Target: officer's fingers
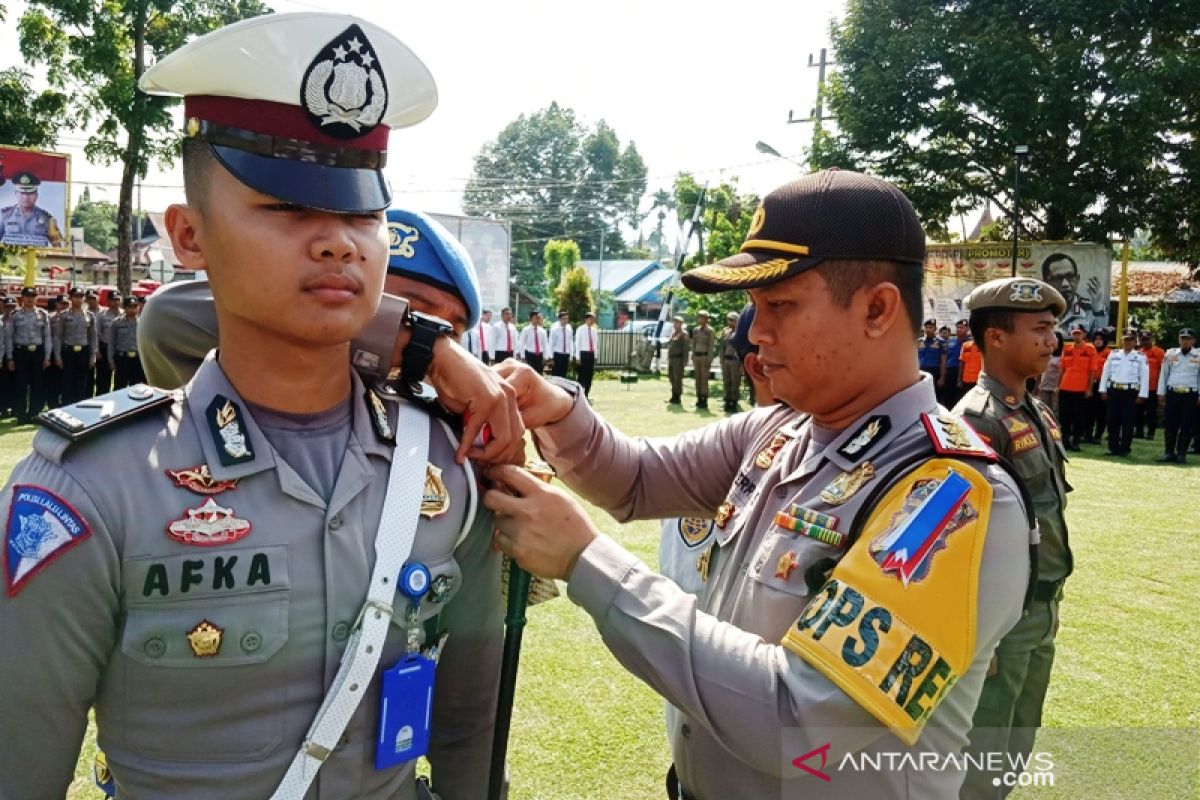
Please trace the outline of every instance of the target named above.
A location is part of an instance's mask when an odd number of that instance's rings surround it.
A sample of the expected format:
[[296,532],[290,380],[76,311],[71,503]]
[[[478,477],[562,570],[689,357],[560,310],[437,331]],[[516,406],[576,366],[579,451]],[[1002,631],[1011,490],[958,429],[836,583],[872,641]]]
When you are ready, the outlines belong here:
[[496,514],[496,527],[501,527],[522,511],[521,498],[499,489],[492,489],[485,492],[482,503]]
[[498,484],[503,486],[518,497],[527,497],[541,493],[548,492],[549,487],[520,467],[509,464],[490,466],[485,472],[486,477]]

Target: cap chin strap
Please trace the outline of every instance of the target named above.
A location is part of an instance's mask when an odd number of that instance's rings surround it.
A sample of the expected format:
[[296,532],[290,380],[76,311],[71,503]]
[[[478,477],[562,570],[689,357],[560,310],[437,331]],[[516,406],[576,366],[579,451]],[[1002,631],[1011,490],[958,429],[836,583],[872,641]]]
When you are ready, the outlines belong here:
[[375,674],[391,624],[396,585],[401,569],[411,552],[417,528],[426,470],[412,468],[428,461],[429,415],[408,404],[401,404],[385,500],[375,540],[375,562],[366,599],[344,651],[338,672],[299,749],[270,800],[302,800],[324,762],[336,747],[348,723],[362,700]]

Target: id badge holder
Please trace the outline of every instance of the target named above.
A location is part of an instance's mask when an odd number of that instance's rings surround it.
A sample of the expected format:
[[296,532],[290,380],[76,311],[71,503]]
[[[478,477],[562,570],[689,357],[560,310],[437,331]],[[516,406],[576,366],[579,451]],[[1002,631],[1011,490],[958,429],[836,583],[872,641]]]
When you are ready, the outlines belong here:
[[429,745],[435,669],[436,661],[420,653],[410,653],[401,658],[394,666],[384,672],[382,677],[381,703],[375,760],[376,770],[383,770],[426,755]]

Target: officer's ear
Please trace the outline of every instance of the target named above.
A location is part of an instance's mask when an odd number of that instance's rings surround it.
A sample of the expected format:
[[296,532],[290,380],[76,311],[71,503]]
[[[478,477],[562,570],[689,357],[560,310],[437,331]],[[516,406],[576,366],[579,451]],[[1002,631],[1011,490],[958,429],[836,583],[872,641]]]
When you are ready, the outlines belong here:
[[[898,325],[906,325],[906,315],[900,289],[896,284],[889,281],[882,281],[871,285],[863,286],[856,293],[854,306],[863,310],[863,323],[867,338],[877,339],[883,337]],[[908,336],[906,328],[905,333],[906,340]]]
[[200,231],[202,216],[197,208],[180,204],[173,204],[166,210],[165,221],[176,257],[185,268],[192,270],[207,270],[208,266],[200,244]]

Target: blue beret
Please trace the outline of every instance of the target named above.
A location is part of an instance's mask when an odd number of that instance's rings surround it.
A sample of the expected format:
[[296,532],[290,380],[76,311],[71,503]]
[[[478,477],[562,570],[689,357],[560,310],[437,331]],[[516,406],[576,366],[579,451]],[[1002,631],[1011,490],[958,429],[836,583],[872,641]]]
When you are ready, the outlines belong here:
[[758,352],[758,346],[752,343],[749,338],[749,330],[755,318],[755,308],[753,304],[747,304],[740,315],[733,335],[730,341],[739,359],[744,361],[747,354]]
[[386,214],[389,233],[389,251],[388,274],[398,275],[429,284],[459,297],[464,303],[467,313],[467,328],[473,327],[480,321],[481,301],[477,275],[471,259],[464,246],[440,224],[423,213],[400,209],[391,209]]

